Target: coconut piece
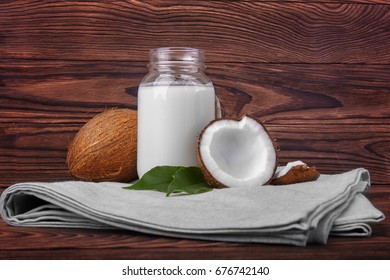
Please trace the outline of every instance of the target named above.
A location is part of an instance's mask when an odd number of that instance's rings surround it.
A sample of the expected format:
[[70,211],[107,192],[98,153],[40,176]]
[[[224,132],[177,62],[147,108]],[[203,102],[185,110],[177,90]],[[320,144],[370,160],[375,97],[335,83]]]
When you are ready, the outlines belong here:
[[301,161],[296,161],[288,163],[284,168],[277,171],[274,176],[270,184],[275,185],[282,185],[298,183],[311,181],[315,181],[319,178],[320,174],[315,167],[310,167],[306,164]]
[[70,144],[68,150],[67,161],[69,172],[74,177],[84,180],[91,181],[106,181],[129,182],[137,178],[136,159],[137,161],[137,111],[126,109],[111,109],[97,115],[86,123],[78,132]]
[[277,169],[273,177],[273,179],[281,177],[287,174],[287,172],[291,170],[292,167],[301,165],[305,165],[305,163],[299,160],[298,161],[290,162],[287,163],[286,166],[278,168]]
[[241,119],[237,118],[221,118],[213,121],[204,128],[199,136],[197,149],[198,161],[201,169],[206,181],[211,185],[217,188],[222,187],[241,187],[260,186],[265,184],[270,181],[276,169],[277,159],[275,144],[264,125],[252,116],[244,115]]

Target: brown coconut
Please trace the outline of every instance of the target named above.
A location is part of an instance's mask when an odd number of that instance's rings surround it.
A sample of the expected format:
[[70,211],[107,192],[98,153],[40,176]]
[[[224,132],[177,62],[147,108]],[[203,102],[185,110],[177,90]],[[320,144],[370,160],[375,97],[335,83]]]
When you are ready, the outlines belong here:
[[70,174],[75,177],[83,180],[92,181],[106,181],[129,182],[137,178],[137,170],[136,166],[137,152],[137,111],[128,109],[111,109],[97,115],[85,124],[79,131],[69,145],[67,157],[67,163]]

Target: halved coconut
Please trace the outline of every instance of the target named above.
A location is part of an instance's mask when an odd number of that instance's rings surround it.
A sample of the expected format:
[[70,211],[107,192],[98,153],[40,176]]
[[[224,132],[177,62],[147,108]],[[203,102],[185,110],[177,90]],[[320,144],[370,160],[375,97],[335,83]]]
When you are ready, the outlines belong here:
[[274,142],[265,127],[257,120],[253,117],[245,115],[240,119],[230,118],[223,118],[212,121],[209,125],[204,128],[199,137],[197,150],[199,165],[207,182],[214,187],[241,187],[260,186],[268,183],[271,179],[276,169],[277,163],[277,156]]

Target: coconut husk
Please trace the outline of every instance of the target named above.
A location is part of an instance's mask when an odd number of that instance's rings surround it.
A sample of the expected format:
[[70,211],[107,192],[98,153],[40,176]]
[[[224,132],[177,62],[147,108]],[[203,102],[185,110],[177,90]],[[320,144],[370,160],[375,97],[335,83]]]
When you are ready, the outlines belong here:
[[85,124],[79,131],[69,145],[67,157],[67,163],[70,174],[77,178],[88,181],[106,181],[129,182],[137,178],[136,159],[137,161],[137,111],[126,109],[111,109],[97,115]]

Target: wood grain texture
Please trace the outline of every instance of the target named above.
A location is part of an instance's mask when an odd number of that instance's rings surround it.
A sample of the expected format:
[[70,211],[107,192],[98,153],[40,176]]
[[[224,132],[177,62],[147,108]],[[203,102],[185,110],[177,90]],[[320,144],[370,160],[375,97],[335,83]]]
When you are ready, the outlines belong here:
[[[301,64],[229,63],[210,63],[207,72],[217,89],[217,94],[223,103],[228,115],[235,114],[249,113],[261,118],[267,117],[267,121],[277,125],[279,121],[294,123],[303,122],[312,124],[319,121],[331,124],[354,122],[361,124],[382,124],[390,115],[387,109],[390,103],[390,65]],[[0,84],[2,103],[1,117],[11,121],[18,116],[5,111],[9,109],[29,114],[29,121],[39,122],[40,115],[33,115],[42,112],[61,118],[79,114],[86,119],[104,108],[116,106],[136,107],[137,88],[147,70],[145,62],[96,61],[92,62],[29,60],[2,60],[0,71]],[[319,110],[316,115],[315,109],[331,109],[325,113]],[[303,114],[303,111],[311,111],[309,115]],[[289,118],[285,118],[285,113],[289,114]]]
[[[390,217],[390,4],[388,0],[318,0],[254,1],[250,0],[178,1],[45,1],[21,1],[0,1],[0,190],[14,183],[26,181],[54,181],[70,179],[65,162],[68,143],[82,125],[95,115],[110,107],[126,107],[136,109],[138,84],[146,73],[148,49],[163,46],[191,46],[205,49],[207,54],[208,74],[216,86],[217,93],[229,115],[251,114],[263,120],[280,147],[279,159],[281,164],[298,159],[316,166],[321,173],[338,173],[363,166],[370,171],[373,184],[367,194],[371,202]],[[0,259],[306,259],[390,259],[390,223],[388,219],[373,227],[373,236],[369,238],[350,238],[332,237],[326,246],[310,245],[306,248],[267,245],[212,242],[167,238],[124,231],[10,227],[0,220]]]
[[86,1],[79,2],[61,1],[23,1],[23,5],[15,1],[8,1],[0,3],[0,42],[2,46],[0,56],[7,58],[86,60],[118,60],[145,61],[148,49],[163,46],[190,46],[202,48],[207,51],[210,61],[267,62],[340,63],[389,63],[390,33],[390,5],[323,3],[301,3],[249,1],[245,2],[237,1],[154,1],[111,1],[98,2]]

